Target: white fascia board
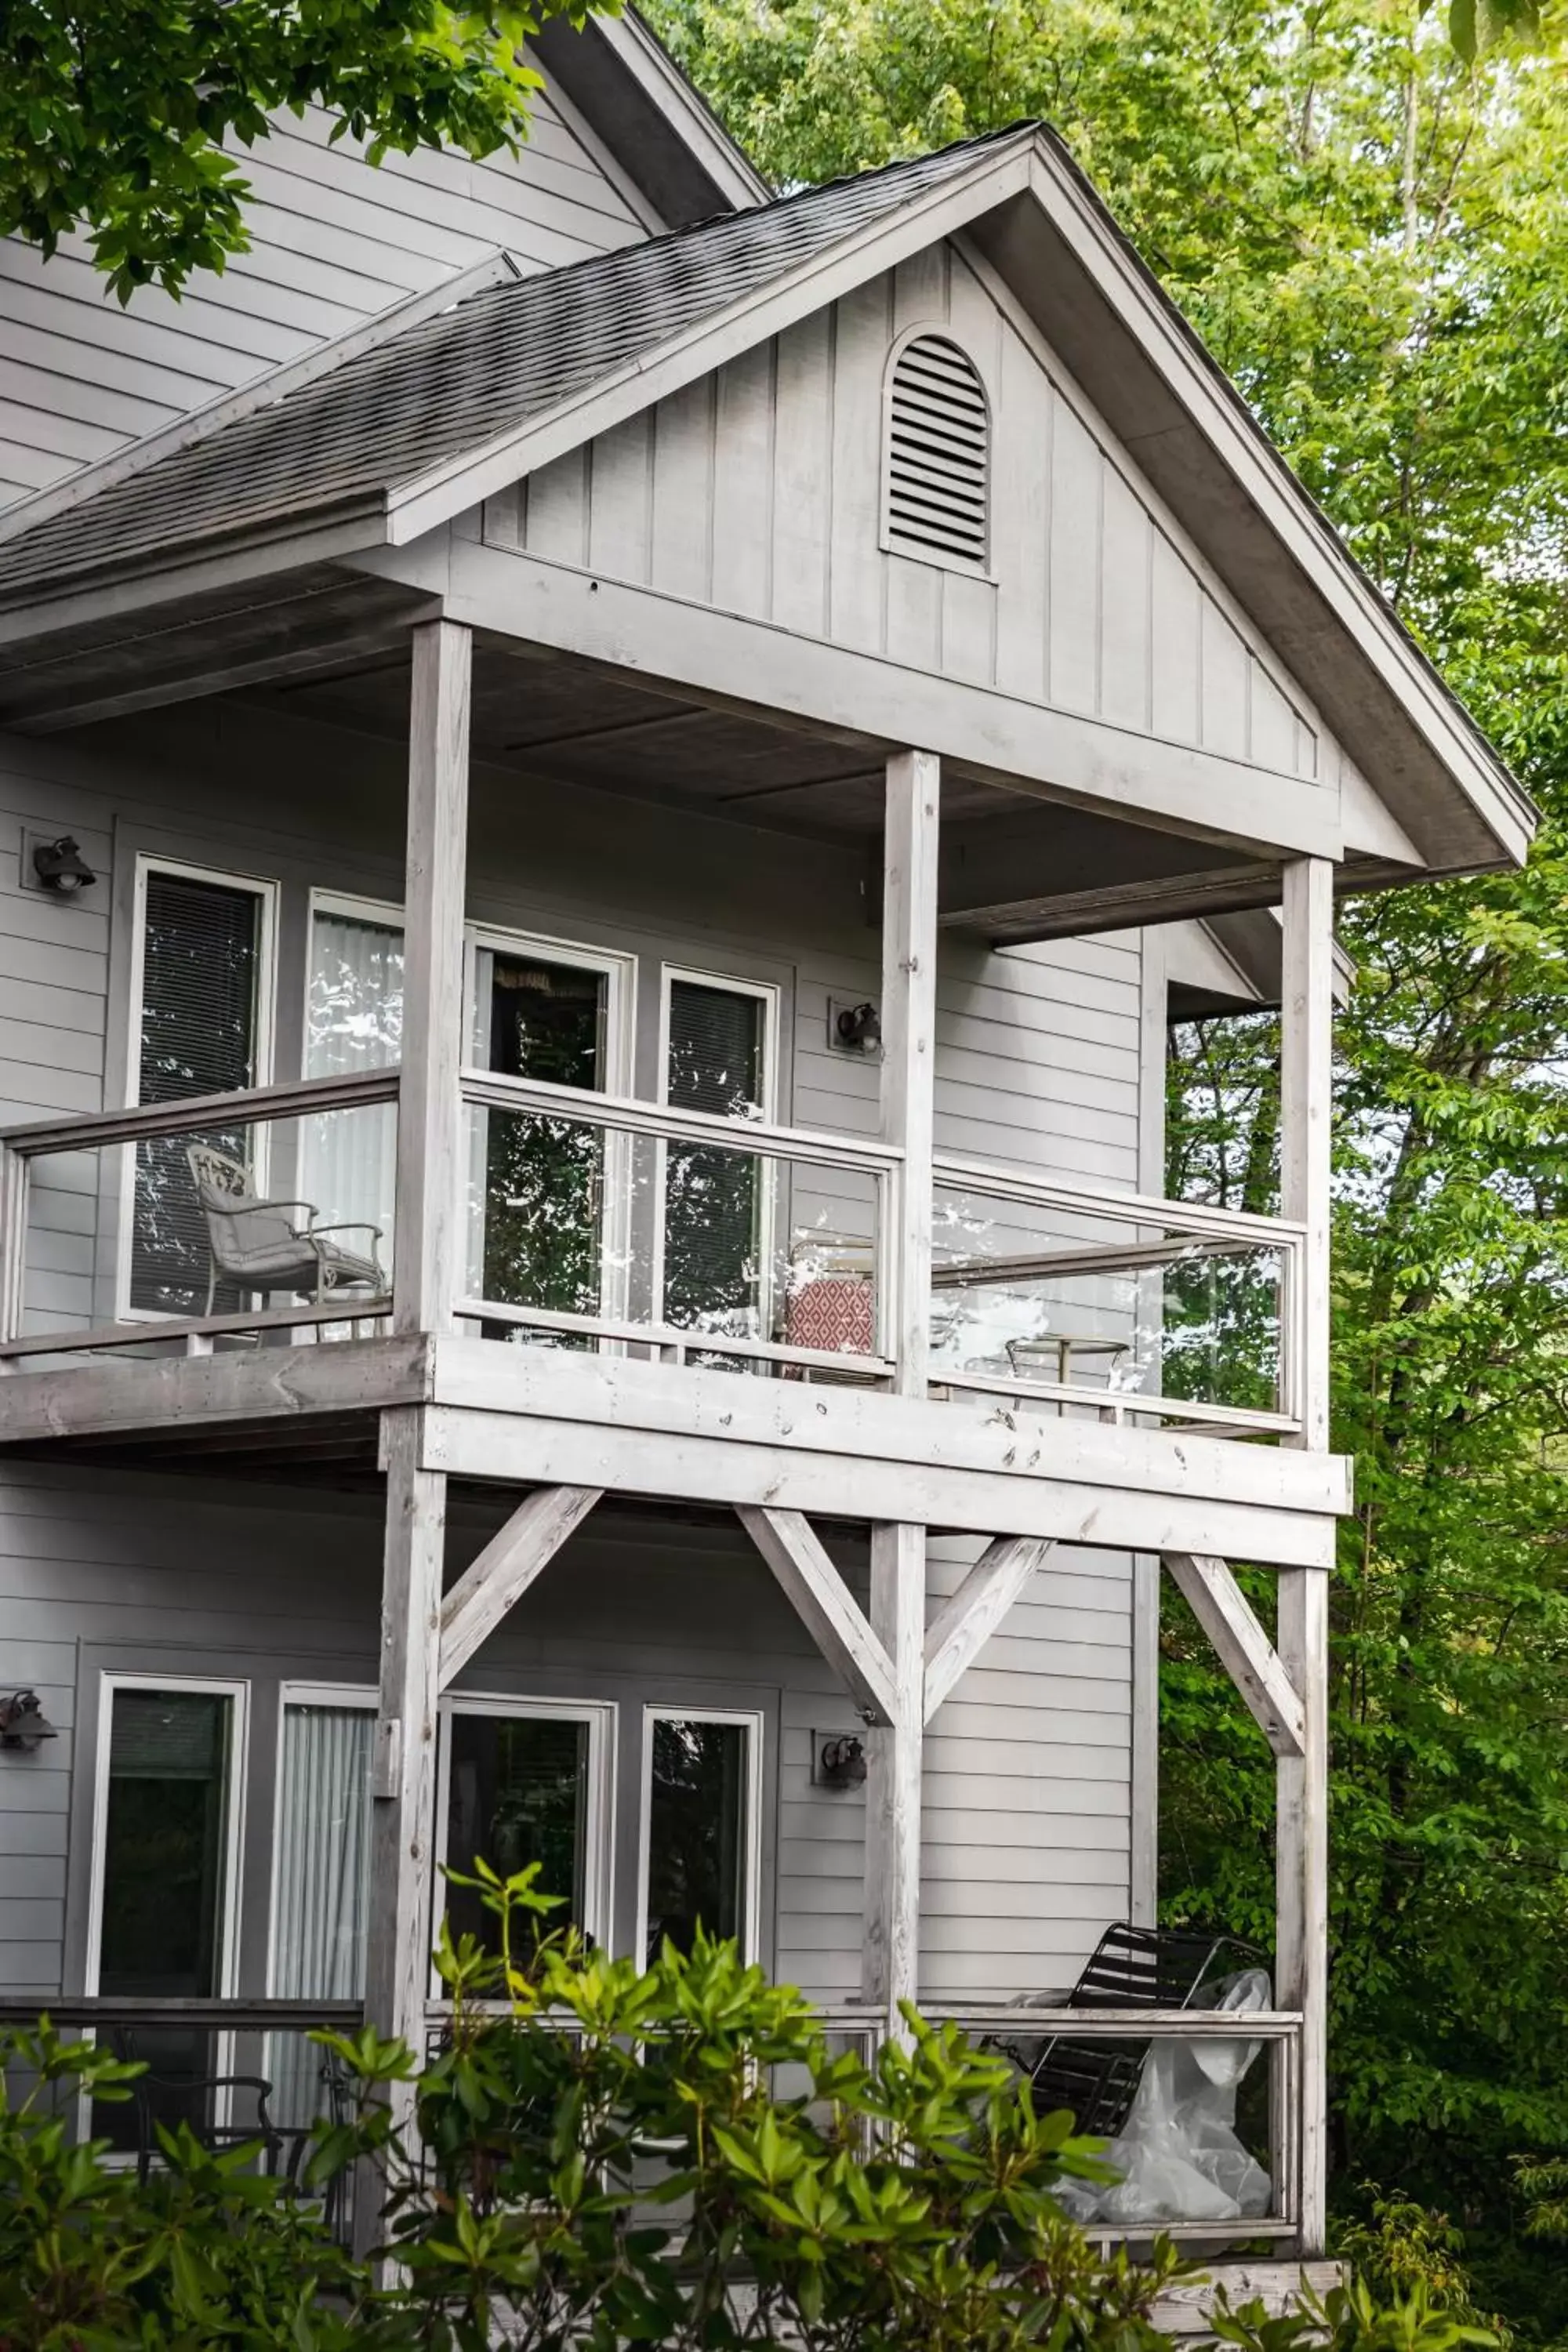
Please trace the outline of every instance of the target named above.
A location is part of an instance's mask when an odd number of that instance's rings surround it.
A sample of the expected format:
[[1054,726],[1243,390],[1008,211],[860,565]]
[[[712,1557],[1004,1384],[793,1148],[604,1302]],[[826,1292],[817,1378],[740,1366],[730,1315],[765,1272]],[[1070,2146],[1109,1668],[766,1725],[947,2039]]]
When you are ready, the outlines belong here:
[[773,191],[633,9],[616,15],[602,15],[595,19],[596,33],[638,82],[736,210],[750,209],[771,201]]
[[[1226,398],[1197,347],[1178,331],[1152,284],[1042,140],[1034,148],[1030,192],[1101,295],[1136,340],[1179,406],[1189,415],[1296,563],[1310,576],[1342,628],[1356,643],[1473,805],[1506,856],[1521,864],[1535,829],[1532,804],[1470,732],[1428,666],[1404,636],[1386,607],[1256,425],[1237,394]],[[1136,457],[1136,438],[1126,444]]]
[[0,516],[0,543],[13,539],[172,455],[200,443],[241,419],[279,401],[409,329],[503,280],[523,275],[506,253],[498,249],[468,268],[394,304],[305,352],[85,467]]
[[940,187],[820,253],[795,272],[678,334],[552,409],[392,490],[388,499],[388,541],[395,546],[407,544],[537,469],[770,338],[1028,188],[1034,133],[1031,130],[1000,146],[959,180]]

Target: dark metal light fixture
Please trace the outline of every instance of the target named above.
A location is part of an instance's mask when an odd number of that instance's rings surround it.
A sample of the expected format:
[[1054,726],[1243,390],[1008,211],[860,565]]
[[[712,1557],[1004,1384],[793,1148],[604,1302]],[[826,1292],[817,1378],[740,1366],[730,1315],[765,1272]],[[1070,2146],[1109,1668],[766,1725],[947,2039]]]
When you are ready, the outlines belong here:
[[32,1752],[45,1740],[59,1736],[44,1714],[35,1690],[28,1688],[0,1696],[0,1748]]
[[846,1047],[857,1048],[868,1055],[881,1045],[881,1027],[877,1007],[868,1001],[854,1006],[839,1010],[837,1019],[837,1032],[839,1042]]
[[41,888],[61,897],[74,896],[94,885],[99,878],[82,857],[78,842],[68,835],[33,848],[33,865]]
[[867,1764],[863,1742],[852,1734],[824,1740],[819,1751],[819,1771],[822,1783],[827,1787],[843,1789],[862,1785],[867,1778]]

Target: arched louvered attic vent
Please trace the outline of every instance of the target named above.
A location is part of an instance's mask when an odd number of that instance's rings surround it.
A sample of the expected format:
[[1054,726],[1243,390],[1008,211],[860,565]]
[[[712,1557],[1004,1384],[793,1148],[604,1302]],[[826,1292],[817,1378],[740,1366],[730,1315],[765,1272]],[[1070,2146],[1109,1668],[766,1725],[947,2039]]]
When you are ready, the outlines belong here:
[[958,344],[935,332],[916,335],[902,348],[893,367],[887,399],[883,540],[888,549],[926,560],[984,572],[987,563],[990,419],[986,394],[977,371]]

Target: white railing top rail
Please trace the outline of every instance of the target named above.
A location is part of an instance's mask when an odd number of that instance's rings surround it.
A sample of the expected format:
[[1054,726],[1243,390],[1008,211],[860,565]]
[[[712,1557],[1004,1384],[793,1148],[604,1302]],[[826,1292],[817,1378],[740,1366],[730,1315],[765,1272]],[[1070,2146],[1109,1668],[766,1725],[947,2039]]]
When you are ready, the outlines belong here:
[[289,1081],[266,1087],[94,1113],[79,1114],[0,1129],[0,1145],[24,1158],[146,1140],[215,1128],[230,1128],[395,1100],[399,1091],[399,1073],[395,1066],[341,1076]]
[[1305,1238],[1306,1227],[1300,1222],[1120,1191],[1076,1186],[998,1165],[938,1152],[932,1162],[938,1190],[965,1190],[992,1198],[1146,1226],[1160,1226],[1226,1244],[1233,1248],[1293,1245]]
[[490,1321],[653,1349],[679,1360],[690,1354],[724,1355],[874,1379],[889,1378],[896,1368],[890,1358],[804,1347],[657,1321],[531,1307],[466,1297],[453,1310],[458,1321]]
[[462,1096],[472,1103],[518,1113],[530,1113],[668,1141],[706,1143],[759,1156],[882,1174],[901,1165],[902,1152],[874,1139],[843,1137],[744,1118],[731,1118],[541,1081],[513,1077],[467,1067],[459,1074]]

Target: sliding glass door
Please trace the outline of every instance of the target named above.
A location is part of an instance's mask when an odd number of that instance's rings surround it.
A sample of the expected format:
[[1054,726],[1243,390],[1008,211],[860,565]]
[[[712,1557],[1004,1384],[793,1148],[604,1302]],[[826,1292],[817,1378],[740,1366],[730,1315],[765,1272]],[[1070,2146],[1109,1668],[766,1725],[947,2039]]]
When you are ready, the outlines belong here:
[[689,1711],[651,1706],[645,1709],[642,1813],[639,1850],[638,1950],[650,1962],[667,1939],[683,1954],[691,1951],[699,1926],[713,1937],[735,1938],[747,1958],[756,1957],[759,1906],[761,1716],[748,1711]]
[[[714,1330],[739,1337],[768,1337],[771,1318],[773,1180],[771,1165],[752,1155],[714,1145],[681,1142],[666,1147],[662,1266],[664,1318],[677,1328]],[[663,1093],[669,1107],[730,1118],[768,1118],[773,1109],[776,992],[767,986],[667,971]]]
[[[443,1714],[437,1853],[443,1866],[470,1877],[481,1859],[504,1878],[538,1864],[538,1890],[560,1899],[547,1925],[574,1927],[596,1942],[610,1936],[611,1798],[616,1710],[611,1704],[475,1698],[456,1699]],[[468,1933],[494,1949],[499,1931],[494,1916],[472,1890],[448,1885],[443,1900],[453,1939]]]
[[[374,1693],[284,1686],[275,1831],[269,1991],[281,1998],[358,1999],[364,1993],[372,1810],[371,1775],[376,1702]],[[265,2074],[273,2085],[272,2119],[284,2127],[305,2128],[318,2114],[331,2112],[330,2084],[323,2051],[297,2033],[270,2036]]]

